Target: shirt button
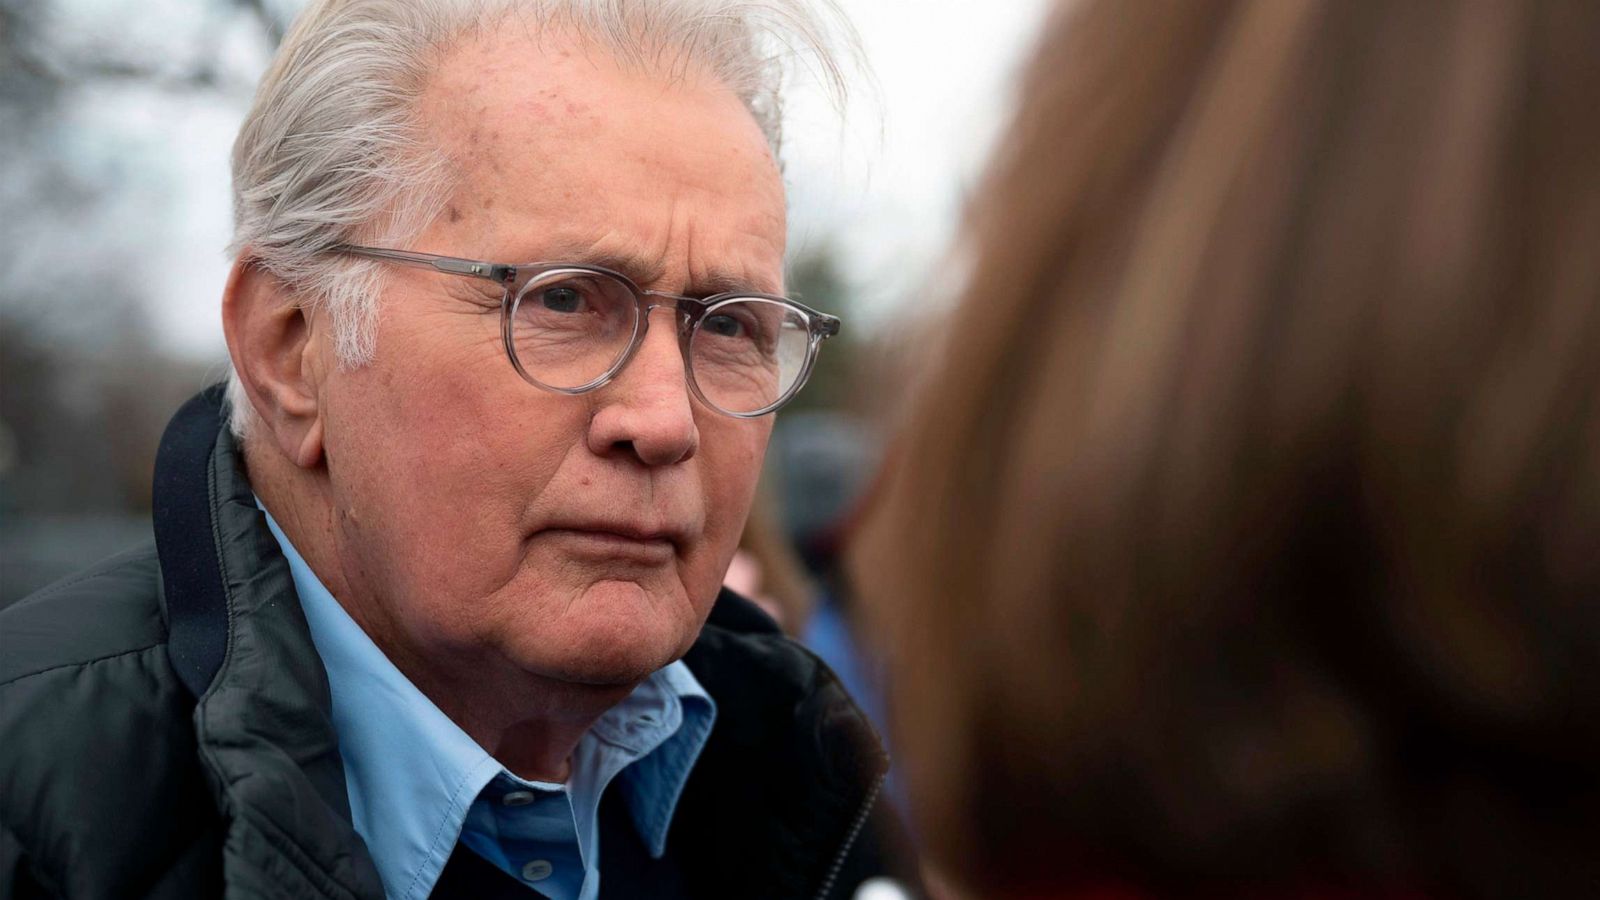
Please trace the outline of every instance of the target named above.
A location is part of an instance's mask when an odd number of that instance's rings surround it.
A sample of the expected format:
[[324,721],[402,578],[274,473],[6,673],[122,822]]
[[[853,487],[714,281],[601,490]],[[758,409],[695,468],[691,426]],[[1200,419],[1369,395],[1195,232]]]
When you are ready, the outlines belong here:
[[534,860],[525,864],[522,868],[521,873],[524,880],[531,882],[541,881],[551,876],[553,872],[553,866],[548,860]]
[[532,803],[536,800],[536,796],[533,792],[524,790],[518,790],[509,792],[503,795],[501,799],[502,804],[509,807],[514,807],[527,805]]

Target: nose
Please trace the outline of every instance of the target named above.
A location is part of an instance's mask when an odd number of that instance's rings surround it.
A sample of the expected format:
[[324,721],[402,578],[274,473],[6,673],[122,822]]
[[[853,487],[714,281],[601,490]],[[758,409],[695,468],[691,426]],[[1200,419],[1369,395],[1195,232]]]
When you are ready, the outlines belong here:
[[690,460],[698,448],[699,436],[679,342],[675,310],[668,306],[651,309],[650,316],[662,316],[648,331],[632,359],[611,381],[592,395],[597,406],[586,434],[590,450],[598,455],[628,454],[647,466],[666,466]]

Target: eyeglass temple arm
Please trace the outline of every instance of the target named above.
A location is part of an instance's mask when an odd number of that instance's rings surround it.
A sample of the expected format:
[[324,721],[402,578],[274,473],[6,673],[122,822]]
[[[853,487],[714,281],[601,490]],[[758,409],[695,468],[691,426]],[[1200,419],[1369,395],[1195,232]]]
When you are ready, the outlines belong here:
[[414,267],[429,269],[449,274],[480,278],[505,283],[514,277],[515,267],[506,265],[424,253],[381,248],[375,248],[352,245],[339,245],[333,248],[337,252],[359,257],[391,262]]

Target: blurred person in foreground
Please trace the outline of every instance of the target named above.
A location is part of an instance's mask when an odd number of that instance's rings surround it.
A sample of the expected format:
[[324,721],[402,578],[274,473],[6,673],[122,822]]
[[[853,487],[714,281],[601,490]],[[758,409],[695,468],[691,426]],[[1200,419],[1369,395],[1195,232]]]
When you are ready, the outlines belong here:
[[709,0],[655,3],[322,0],[305,9],[280,49],[235,145],[236,260],[221,306],[235,377],[191,401],[168,426],[155,473],[155,544],[114,558],[16,605],[0,616],[0,895],[91,897],[804,897],[843,896],[882,867],[869,824],[887,760],[865,719],[830,672],[743,599],[718,589],[746,518],[775,412],[799,389],[837,320],[782,297],[786,202],[776,160],[782,47],[809,47],[836,77],[827,39],[834,17],[796,2]]
[[1371,3],[1277,0],[1198,4],[1106,0],[1063,6],[1025,76],[1022,103],[971,216],[967,285],[853,560],[895,660],[897,734],[924,840],[955,895],[1037,897],[1600,897],[1600,216],[1600,6],[1589,2]]

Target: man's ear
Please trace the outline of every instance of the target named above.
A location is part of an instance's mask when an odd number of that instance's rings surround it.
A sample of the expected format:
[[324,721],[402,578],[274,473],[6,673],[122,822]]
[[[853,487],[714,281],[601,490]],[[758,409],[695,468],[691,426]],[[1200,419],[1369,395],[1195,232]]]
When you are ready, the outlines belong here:
[[321,369],[313,339],[312,319],[295,302],[289,287],[244,255],[233,264],[223,297],[223,327],[233,365],[257,415],[260,437],[271,442],[294,464],[308,469],[321,461],[323,428],[317,388]]

